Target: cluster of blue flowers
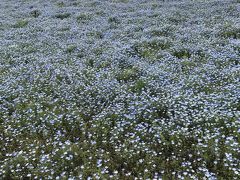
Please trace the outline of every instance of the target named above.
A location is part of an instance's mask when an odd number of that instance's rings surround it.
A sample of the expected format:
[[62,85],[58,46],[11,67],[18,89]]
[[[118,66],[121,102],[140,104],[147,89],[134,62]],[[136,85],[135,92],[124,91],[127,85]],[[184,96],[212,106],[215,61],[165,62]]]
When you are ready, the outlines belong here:
[[163,1],[149,0],[37,0],[16,1],[0,0],[0,21],[0,179],[171,179],[239,179],[240,175],[239,145],[240,123],[240,4],[240,0],[170,0]]

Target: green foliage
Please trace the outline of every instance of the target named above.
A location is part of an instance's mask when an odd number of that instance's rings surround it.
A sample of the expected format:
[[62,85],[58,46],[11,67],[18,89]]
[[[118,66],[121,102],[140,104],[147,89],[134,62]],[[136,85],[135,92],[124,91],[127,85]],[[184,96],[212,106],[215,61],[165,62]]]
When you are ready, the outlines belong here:
[[62,20],[70,17],[71,15],[71,13],[63,13],[61,14],[56,14],[55,17]]
[[30,15],[35,18],[39,17],[41,14],[42,13],[38,10],[34,10],[30,12]]
[[116,17],[109,17],[108,20],[109,23],[116,23],[116,24],[120,23],[120,20]]
[[240,28],[236,26],[230,21],[230,22],[228,21],[226,22],[224,22],[222,27],[221,28],[219,33],[220,35],[221,36],[225,38],[229,38],[238,39],[240,38]]
[[149,34],[154,37],[169,36],[173,30],[171,27],[171,26],[167,27],[166,27],[162,29],[157,29],[151,30]]
[[192,55],[190,51],[185,49],[183,50],[174,51],[173,54],[174,56],[180,59],[190,58]]
[[131,67],[133,68],[128,68],[123,70],[123,71],[116,75],[118,76],[116,77],[118,81],[123,81],[128,82],[126,81],[136,80],[139,74],[139,71],[137,67]]
[[65,4],[62,0],[61,2],[59,2],[55,5],[57,5],[57,7],[61,8],[65,6]]
[[171,14],[173,15],[169,17],[168,20],[172,23],[176,25],[184,22],[187,20],[187,16],[178,11],[175,12]]
[[75,45],[69,45],[66,50],[67,53],[73,53],[77,48],[77,46]]
[[240,29],[235,28],[233,29],[228,29],[224,30],[221,32],[221,36],[226,37],[224,38],[228,38],[239,39],[240,37]]
[[27,21],[29,20],[20,20],[16,22],[13,26],[13,28],[23,28],[27,26],[29,22]]
[[70,31],[70,27],[64,27],[62,28],[61,28],[58,30],[63,32],[66,31]]
[[139,93],[143,91],[145,88],[147,84],[144,80],[139,79],[139,81],[138,79],[135,83],[134,81],[134,84],[129,87],[130,91],[133,92]]
[[101,39],[103,38],[103,33],[98,31],[91,31],[93,32],[88,32],[87,35],[88,36],[92,38]]
[[168,49],[171,45],[171,43],[164,39],[154,39],[152,40],[146,41],[133,45],[131,51],[130,49],[130,54],[139,56],[139,57],[143,58],[152,59],[156,58],[158,53],[163,50]]
[[[14,9],[22,4],[5,0],[0,9],[3,11],[0,24],[0,156],[0,179],[130,179],[161,179],[165,180],[182,179],[239,179],[239,144],[240,134],[239,113],[240,109],[238,68],[239,64],[239,36],[237,0],[227,1],[169,1],[145,0],[141,1],[119,0],[104,1],[98,0],[54,0],[50,2],[23,0],[27,4],[20,7],[21,11]],[[25,29],[13,29],[27,27],[28,21],[32,25]],[[29,19],[18,20],[20,15]]]
[[85,63],[86,65],[90,67],[94,67],[94,60],[90,58],[91,59],[87,59]]
[[81,15],[80,13],[77,17],[77,22],[80,23],[85,23],[89,22],[92,18],[91,14],[83,13]]
[[185,71],[193,70],[196,66],[196,63],[192,61],[186,60],[185,60],[181,62],[182,70]]
[[128,0],[113,0],[114,3],[128,3],[130,1]]

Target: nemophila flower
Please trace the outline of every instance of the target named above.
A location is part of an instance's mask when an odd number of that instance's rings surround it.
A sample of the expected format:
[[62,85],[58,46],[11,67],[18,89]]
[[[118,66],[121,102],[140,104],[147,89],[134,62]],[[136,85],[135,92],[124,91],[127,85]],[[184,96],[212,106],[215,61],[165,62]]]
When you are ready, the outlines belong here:
[[127,177],[131,179],[157,179],[166,178],[215,179],[227,177],[235,180],[239,175],[239,144],[237,139],[240,128],[239,117],[239,49],[238,4],[235,0],[221,1],[194,2],[189,0],[183,1],[162,2],[138,0],[115,0],[110,3],[102,1],[85,1],[77,2],[63,1],[59,3],[54,1],[25,3],[2,0],[0,6],[2,17],[0,24],[1,43],[0,48],[0,132],[0,179],[19,178],[77,179],[123,179]]

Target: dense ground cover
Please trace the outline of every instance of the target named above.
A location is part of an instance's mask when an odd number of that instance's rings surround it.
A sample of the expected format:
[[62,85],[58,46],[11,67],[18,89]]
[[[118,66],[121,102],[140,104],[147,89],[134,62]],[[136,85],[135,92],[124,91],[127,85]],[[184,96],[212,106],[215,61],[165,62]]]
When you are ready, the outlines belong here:
[[137,177],[141,179],[240,179],[240,119],[240,86],[239,81],[240,69],[240,0],[187,0],[183,1],[129,0],[0,0],[0,175],[0,179],[17,179],[22,178],[41,179],[62,179],[66,178],[79,179],[133,179]]

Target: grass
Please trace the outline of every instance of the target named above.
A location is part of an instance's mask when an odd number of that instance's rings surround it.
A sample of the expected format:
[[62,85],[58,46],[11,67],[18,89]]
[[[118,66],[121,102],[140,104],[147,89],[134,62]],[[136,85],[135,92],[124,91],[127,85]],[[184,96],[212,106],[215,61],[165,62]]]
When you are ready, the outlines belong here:
[[39,17],[41,14],[42,13],[38,10],[34,10],[30,12],[30,15],[34,17],[35,18]]
[[190,58],[191,56],[191,52],[190,52],[187,50],[179,50],[181,51],[177,51],[173,52],[173,55],[178,58],[181,59]]
[[89,14],[84,13],[80,14],[77,16],[77,22],[80,23],[85,23],[89,22],[92,18],[93,17]]
[[138,73],[139,71],[136,67],[133,67],[125,69],[117,75],[117,80],[120,81],[127,81],[134,80],[138,77]]
[[23,28],[27,26],[29,22],[27,21],[29,20],[20,20],[16,22],[13,26],[13,28]]
[[170,48],[171,44],[168,40],[163,39],[157,40],[159,39],[155,39],[151,40],[138,43],[132,46],[131,50],[129,52],[130,55],[137,55],[138,57],[148,59],[150,61],[156,59],[159,52],[167,49]]
[[61,14],[56,14],[55,17],[62,20],[70,17],[71,15],[71,13],[63,13]]
[[69,45],[66,50],[67,53],[73,53],[77,48],[77,46],[75,45]]

